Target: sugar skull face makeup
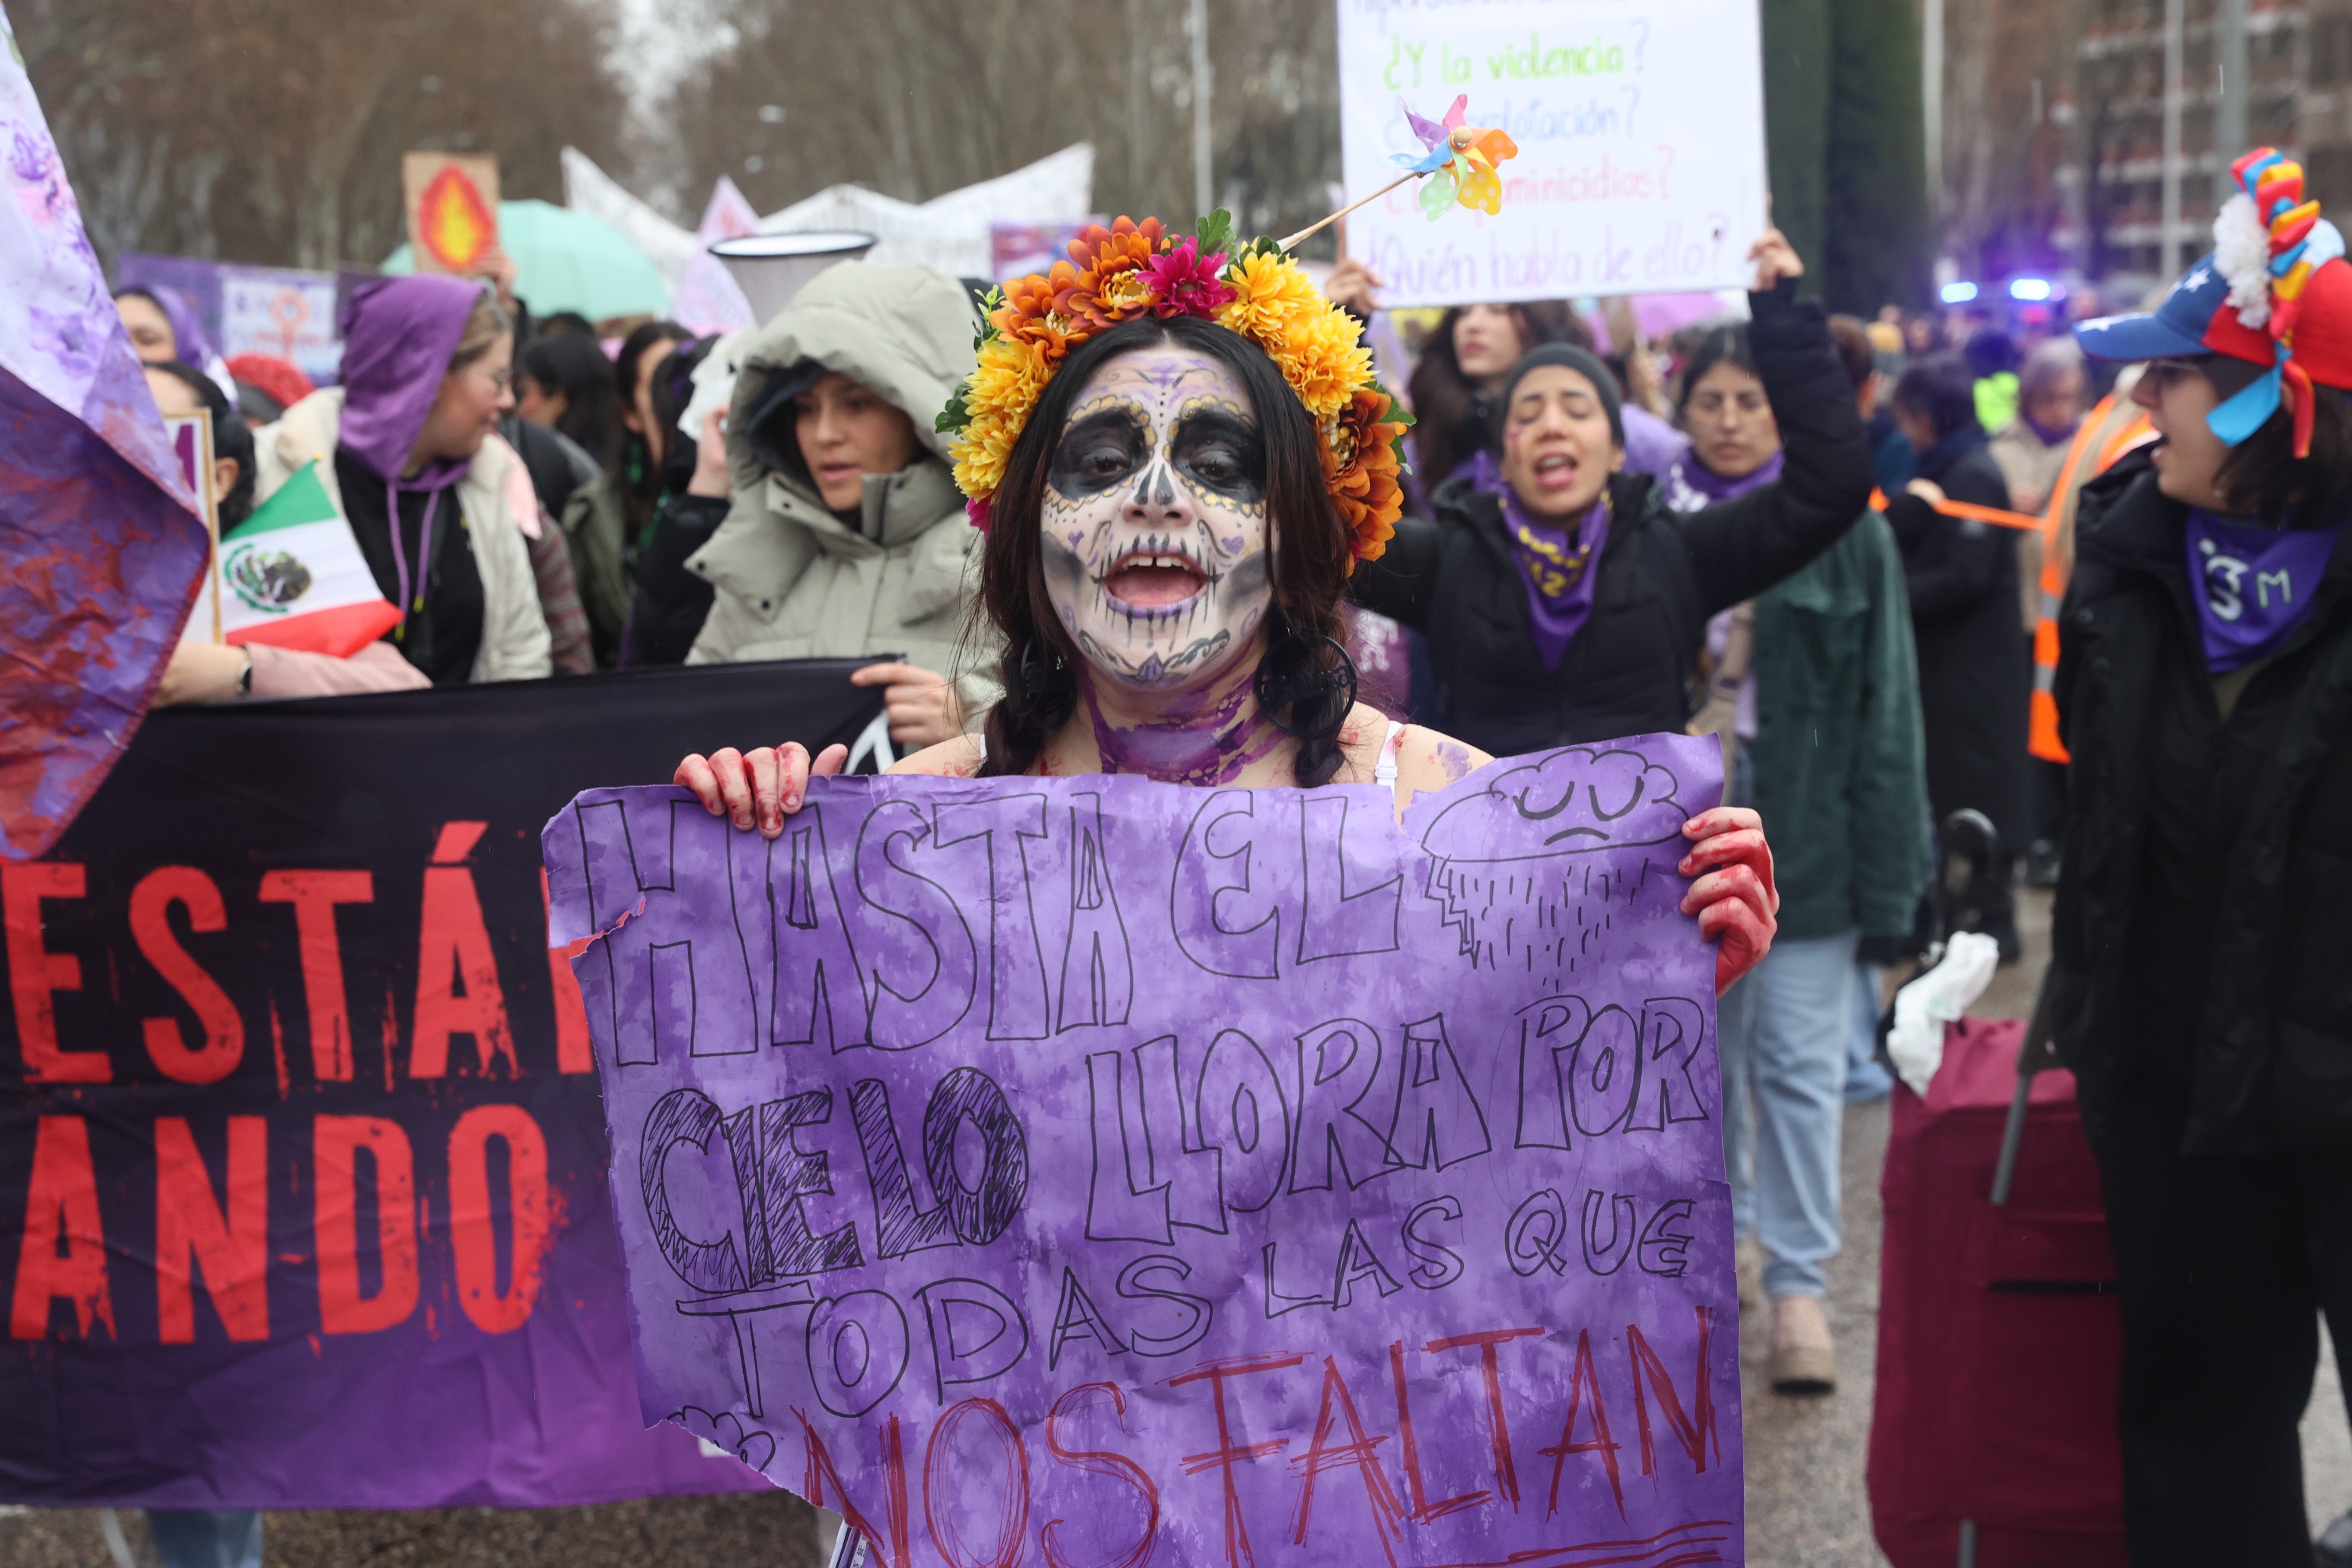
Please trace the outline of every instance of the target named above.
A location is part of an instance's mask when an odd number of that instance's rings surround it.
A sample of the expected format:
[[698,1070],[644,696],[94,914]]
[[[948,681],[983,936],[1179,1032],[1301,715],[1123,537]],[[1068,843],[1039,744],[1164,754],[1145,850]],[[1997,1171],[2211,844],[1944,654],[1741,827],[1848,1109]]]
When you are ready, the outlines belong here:
[[1251,647],[1271,602],[1271,541],[1265,504],[1266,464],[1263,437],[1246,390],[1223,362],[1198,351],[1164,345],[1113,358],[1096,371],[1078,395],[1052,459],[1041,526],[1045,582],[1053,607],[1097,675],[1137,689],[1186,689],[1211,677]]

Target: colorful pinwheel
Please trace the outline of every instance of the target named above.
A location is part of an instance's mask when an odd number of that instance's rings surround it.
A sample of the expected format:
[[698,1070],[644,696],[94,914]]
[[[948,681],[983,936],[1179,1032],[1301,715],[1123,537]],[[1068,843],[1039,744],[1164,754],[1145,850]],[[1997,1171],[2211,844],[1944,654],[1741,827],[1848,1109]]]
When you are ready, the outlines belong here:
[[1425,145],[1423,155],[1393,154],[1391,161],[1414,174],[1427,176],[1419,194],[1423,207],[1432,221],[1441,217],[1449,205],[1482,209],[1491,215],[1499,213],[1502,188],[1496,165],[1517,154],[1516,143],[1503,130],[1475,128],[1465,123],[1467,97],[1458,96],[1441,121],[1432,122],[1400,102],[1410,126]]

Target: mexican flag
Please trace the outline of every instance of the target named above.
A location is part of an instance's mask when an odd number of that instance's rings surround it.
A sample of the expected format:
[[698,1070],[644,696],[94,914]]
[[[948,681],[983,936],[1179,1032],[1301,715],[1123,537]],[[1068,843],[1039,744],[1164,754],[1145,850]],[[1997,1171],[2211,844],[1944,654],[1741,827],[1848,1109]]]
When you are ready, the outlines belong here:
[[398,624],[400,612],[382,594],[347,522],[320,478],[314,458],[221,542],[220,597],[224,640],[229,644],[257,643],[347,658]]

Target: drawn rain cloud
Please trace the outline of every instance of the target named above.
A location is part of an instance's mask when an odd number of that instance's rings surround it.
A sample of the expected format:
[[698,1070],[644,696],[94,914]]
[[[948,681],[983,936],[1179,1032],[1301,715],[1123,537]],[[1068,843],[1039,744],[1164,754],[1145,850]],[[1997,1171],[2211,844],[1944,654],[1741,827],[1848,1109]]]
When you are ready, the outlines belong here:
[[1484,790],[1454,802],[1429,825],[1422,842],[1430,857],[1427,894],[1441,900],[1475,966],[1519,957],[1531,969],[1539,956],[1571,971],[1595,934],[1611,924],[1610,903],[1632,900],[1648,868],[1646,859],[1629,873],[1592,856],[1599,850],[1665,842],[1678,837],[1689,814],[1676,797],[1678,781],[1671,771],[1633,751],[1573,747],[1498,773]]

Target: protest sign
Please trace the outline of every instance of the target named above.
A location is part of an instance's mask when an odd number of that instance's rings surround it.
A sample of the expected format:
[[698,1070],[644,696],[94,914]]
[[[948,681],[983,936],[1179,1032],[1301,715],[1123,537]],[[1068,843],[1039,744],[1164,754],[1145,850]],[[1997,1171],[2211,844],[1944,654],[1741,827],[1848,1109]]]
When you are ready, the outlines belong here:
[[666,779],[683,752],[770,729],[847,741],[880,711],[880,691],[847,683],[858,660],[702,668],[159,713],[48,858],[0,866],[9,995],[0,1023],[0,1503],[268,1508],[556,1504],[763,1485],[678,1431],[645,1432],[638,1417],[595,1079],[570,972],[547,952],[538,826],[588,782]]
[[1469,123],[1506,131],[1519,151],[1499,168],[1503,193],[1499,216],[1450,209],[1435,223],[1425,216],[1411,183],[1351,216],[1346,247],[1386,279],[1382,301],[1393,307],[1710,289],[1745,285],[1744,252],[1767,218],[1759,29],[1756,0],[1675,0],[1646,6],[1623,0],[1463,0],[1441,5],[1398,0],[1338,0],[1343,172],[1351,200],[1396,179],[1391,155],[1423,153],[1401,104],[1434,121],[1457,96],[1467,95]]
[[1678,908],[1682,822],[1721,793],[1713,742],[1660,735],[1497,763],[1395,815],[1384,787],[1200,791],[1126,777],[817,780],[777,841],[730,829],[675,788],[592,790],[547,825],[552,941],[582,943],[575,963],[604,1096],[646,1413],[720,1438],[776,1481],[845,1515],[880,1563],[1649,1564],[1738,1560],[1741,1504],[1737,1322],[1714,1035],[1713,953]]
[[499,165],[492,156],[410,151],[403,159],[404,198],[413,258],[418,271],[476,276],[486,254],[498,244]]
[[221,318],[219,340],[226,358],[257,353],[290,361],[315,383],[331,383],[338,375],[341,348],[336,331],[336,283],[333,274],[242,266],[226,266],[220,270]]
[[257,353],[291,361],[317,384],[330,384],[338,378],[341,346],[336,332],[337,279],[336,274],[122,251],[116,258],[116,280],[122,287],[166,288],[176,290],[194,310],[203,330],[224,359]]

